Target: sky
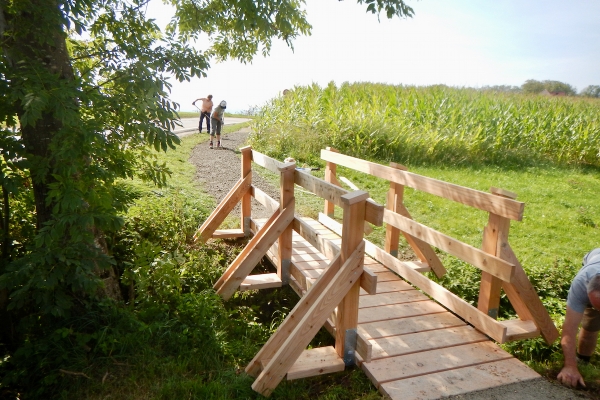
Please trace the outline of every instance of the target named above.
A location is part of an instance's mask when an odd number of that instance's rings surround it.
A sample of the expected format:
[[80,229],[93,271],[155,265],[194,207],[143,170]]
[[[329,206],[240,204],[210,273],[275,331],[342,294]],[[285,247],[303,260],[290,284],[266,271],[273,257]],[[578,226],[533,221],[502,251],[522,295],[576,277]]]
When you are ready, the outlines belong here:
[[[199,78],[183,83],[173,82],[171,98],[180,104],[183,111],[196,111],[191,102],[212,93],[217,102],[226,100],[230,111],[245,111],[280,95],[283,90],[315,83],[323,87],[333,80],[338,85],[344,82],[372,82],[422,86],[438,84],[460,87],[479,87],[491,85],[508,85],[521,86],[527,79],[563,81],[573,86],[579,91],[590,84],[600,85],[600,2],[595,0],[486,0],[405,0],[416,11],[413,18],[389,20],[366,12],[366,7],[353,0],[306,0],[307,21],[312,25],[312,35],[295,39],[293,51],[282,42],[276,42],[268,58],[258,55],[250,65],[235,61],[213,62],[206,78]],[[161,25],[167,22],[171,11],[159,1],[153,1],[148,12]]]

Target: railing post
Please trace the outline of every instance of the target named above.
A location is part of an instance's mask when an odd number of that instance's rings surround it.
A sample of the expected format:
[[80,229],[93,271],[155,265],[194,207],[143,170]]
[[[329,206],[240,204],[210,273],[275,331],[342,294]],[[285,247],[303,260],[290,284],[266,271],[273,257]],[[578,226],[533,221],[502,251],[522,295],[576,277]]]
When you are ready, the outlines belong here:
[[[291,224],[280,234],[278,241],[278,254],[279,264],[277,267],[277,274],[283,284],[287,284],[289,280],[292,251],[292,244],[293,224]],[[280,210],[282,211],[288,207],[294,207],[294,177],[296,164],[295,163],[289,163],[279,169],[280,173]]]
[[[356,332],[358,321],[358,312],[360,289],[360,272],[355,278],[356,280],[353,285],[337,308],[336,320],[335,324],[336,328],[336,340],[335,347],[337,352],[340,357],[344,358],[346,365],[352,365],[354,361],[353,353],[348,354],[356,349]],[[342,240],[340,254],[340,261],[342,265],[346,262],[363,239],[363,229],[365,218],[365,204],[369,196],[367,192],[361,191],[356,191],[341,197],[343,204],[343,213]],[[353,340],[348,341],[347,335],[353,335]],[[364,259],[360,260],[361,266],[364,262]],[[353,349],[346,349],[349,345]]]
[[[336,174],[337,164],[330,162],[326,162],[325,172],[324,179],[327,182],[335,184],[339,186],[337,182]],[[335,217],[334,216],[334,210],[335,206],[334,203],[325,200],[324,209],[324,214],[331,218]],[[326,147],[326,150],[334,152],[339,152],[335,149],[330,147]]]
[[[246,236],[250,236],[251,206],[251,199],[252,195],[250,190],[242,197],[241,204],[241,228]],[[251,172],[252,152],[251,146],[247,146],[240,149],[241,155],[241,175],[243,179]]]
[[[404,186],[394,182],[390,182],[390,187],[387,194],[386,208],[391,211],[398,213],[403,202]],[[398,253],[400,230],[390,224],[386,224],[385,251],[395,257],[398,257]],[[391,162],[390,167],[402,170],[408,169],[402,165]]]
[[[489,212],[488,223],[484,229],[482,244],[482,250],[494,256],[500,257],[502,247],[508,245],[508,237],[510,226],[510,219]],[[498,317],[500,300],[502,285],[502,281],[488,273],[482,271],[478,303],[478,309],[489,316],[495,319]],[[491,192],[496,195],[514,199],[518,196],[514,193],[499,189],[491,188]]]

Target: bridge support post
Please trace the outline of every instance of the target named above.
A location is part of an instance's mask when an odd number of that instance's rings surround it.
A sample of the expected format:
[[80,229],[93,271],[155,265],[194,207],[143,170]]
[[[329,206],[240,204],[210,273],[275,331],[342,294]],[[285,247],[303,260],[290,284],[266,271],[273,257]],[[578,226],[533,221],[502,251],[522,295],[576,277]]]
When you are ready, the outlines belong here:
[[[250,190],[241,198],[241,228],[246,236],[250,236],[251,232],[250,230],[251,214],[251,200],[252,194]],[[247,146],[240,149],[241,153],[241,175],[242,179],[251,173],[252,151],[251,146]]]
[[[340,253],[341,263],[344,264],[363,240],[363,230],[365,218],[365,209],[366,201],[369,197],[368,193],[363,191],[357,191],[341,196],[343,207],[342,243]],[[337,354],[342,358],[345,358],[346,348],[346,335],[348,330],[357,329],[358,321],[358,313],[360,289],[360,275],[358,273],[352,286],[338,306],[336,318],[336,341],[335,346]],[[354,337],[354,342],[353,349],[356,348],[356,337]],[[364,262],[364,257],[360,262],[361,268]],[[359,272],[362,273],[362,267]],[[350,363],[354,363],[353,359]]]
[[[279,264],[277,267],[277,274],[283,284],[288,284],[289,280],[292,251],[292,246],[293,224],[289,224],[283,231],[279,237],[278,242],[278,254]],[[296,163],[289,163],[284,166],[279,168],[280,176],[280,211],[291,205],[289,203],[294,201],[294,179]]]
[[[337,164],[330,162],[326,162],[324,181],[335,184],[338,186],[340,186],[337,180],[336,174]],[[324,205],[324,214],[333,219],[334,215],[335,204],[329,201],[325,200]],[[330,147],[326,147],[327,150],[335,152],[339,152],[335,149]]]

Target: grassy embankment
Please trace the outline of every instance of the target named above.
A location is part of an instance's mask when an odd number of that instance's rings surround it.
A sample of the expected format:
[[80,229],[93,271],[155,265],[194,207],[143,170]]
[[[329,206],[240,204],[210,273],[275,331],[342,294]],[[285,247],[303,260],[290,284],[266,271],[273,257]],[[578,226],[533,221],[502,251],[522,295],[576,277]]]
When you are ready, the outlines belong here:
[[[386,164],[393,162],[404,164],[411,172],[484,191],[494,186],[518,193],[517,199],[526,203],[523,222],[512,222],[509,241],[557,326],[561,327],[564,317],[566,297],[571,280],[580,267],[583,255],[600,244],[600,208],[597,198],[600,188],[600,101],[575,98],[551,98],[447,88],[442,86],[421,88],[368,84],[344,85],[340,87],[299,87],[287,96],[271,100],[254,122],[253,148],[279,159],[289,156],[310,166],[323,165],[318,159],[320,149],[330,145],[346,154]],[[407,188],[404,203],[416,220],[476,247],[481,247],[482,230],[488,220],[485,213]],[[554,378],[563,362],[558,342],[548,347],[539,339],[506,344],[505,348],[543,374]],[[450,256],[441,255],[449,272],[440,283],[474,305],[478,297],[479,273],[475,269]],[[340,167],[337,174],[346,177],[383,205],[389,183]],[[600,390],[600,355],[590,365],[581,369],[590,387]],[[302,213],[315,216],[322,209],[322,201],[299,195]],[[515,313],[504,297],[501,304],[501,318],[511,318]],[[382,245],[385,230],[377,227],[368,239]],[[412,251],[402,243],[401,256],[412,257]]]
[[[205,245],[195,245],[190,239],[198,226],[214,208],[215,203],[194,180],[195,168],[187,161],[194,146],[207,140],[207,135],[192,135],[182,139],[182,145],[175,151],[159,154],[159,160],[166,162],[172,173],[168,187],[156,188],[139,181],[124,182],[123,189],[129,191],[136,200],[125,217],[125,226],[115,239],[115,253],[124,285],[135,282],[130,288],[134,298],[125,308],[104,307],[72,320],[68,331],[61,329],[43,341],[36,342],[34,351],[38,354],[23,358],[23,371],[15,373],[29,375],[29,380],[39,385],[27,393],[31,397],[44,397],[100,399],[110,398],[129,399],[257,399],[262,397],[250,388],[254,379],[241,372],[299,299],[290,288],[239,293],[225,303],[211,287],[241,249],[235,242],[212,241]],[[277,399],[307,399],[317,397],[327,399],[372,399],[381,398],[365,376],[358,369],[319,378],[281,383],[270,398]],[[329,334],[322,332],[313,341],[314,346],[332,345]],[[26,369],[25,362],[36,360],[37,367]],[[238,125],[224,127],[226,133],[239,129]],[[233,227],[238,221],[231,220],[225,224]]]

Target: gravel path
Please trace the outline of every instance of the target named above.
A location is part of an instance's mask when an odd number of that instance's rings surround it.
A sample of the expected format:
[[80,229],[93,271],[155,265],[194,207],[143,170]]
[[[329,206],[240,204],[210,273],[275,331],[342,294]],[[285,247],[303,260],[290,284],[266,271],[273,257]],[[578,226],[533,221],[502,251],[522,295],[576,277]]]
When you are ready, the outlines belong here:
[[[205,190],[219,202],[226,196],[229,191],[241,177],[241,157],[239,148],[245,147],[250,128],[246,127],[236,132],[221,136],[223,149],[210,149],[208,142],[202,143],[193,149],[190,160],[196,167],[198,180],[203,183]],[[279,189],[274,187],[258,174],[254,174],[252,178],[253,184],[265,192],[279,202]],[[262,205],[252,199],[252,214],[253,218],[269,217]],[[234,215],[240,215],[239,203],[233,211]]]
[[[208,142],[202,143],[194,148],[190,160],[197,168],[197,178],[204,184],[205,190],[215,198],[217,202],[221,201],[240,178],[241,168],[239,148],[245,146],[250,128],[244,128],[239,131],[222,136],[223,150],[209,149]],[[451,399],[472,400],[526,400],[549,399],[553,400],[599,398],[594,394],[584,391],[572,390],[553,382],[542,378],[534,380],[503,386],[464,395],[450,397]],[[253,174],[253,184],[260,188],[273,198],[279,201],[279,190],[257,174]],[[252,208],[252,217],[268,217],[262,206],[253,199]],[[234,210],[235,214],[239,215],[239,205]]]

